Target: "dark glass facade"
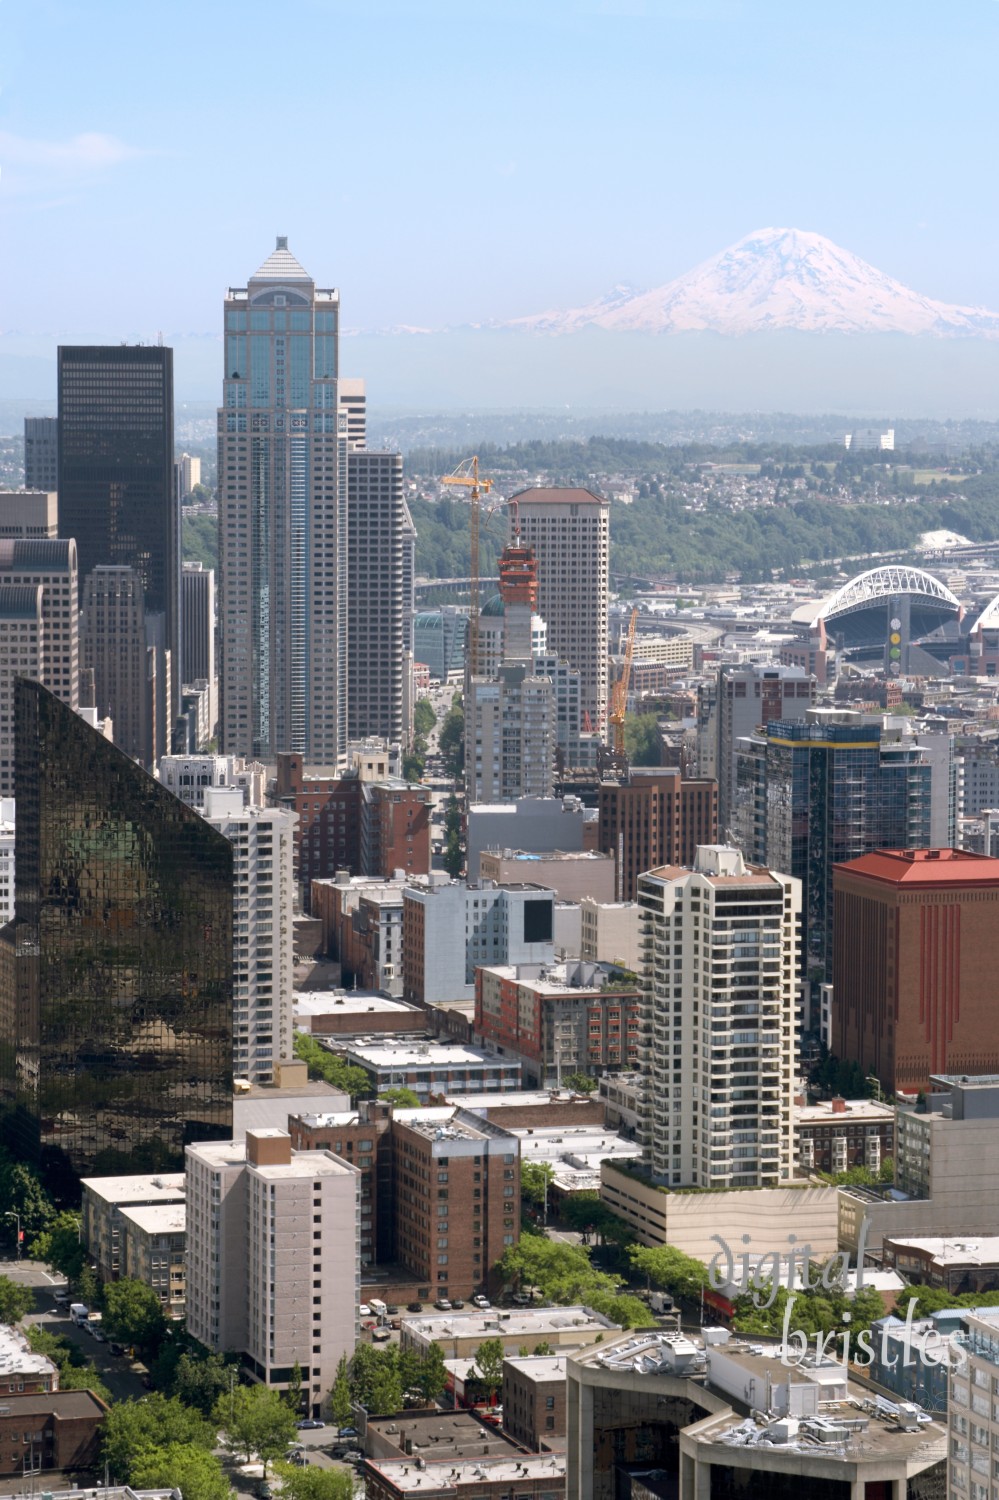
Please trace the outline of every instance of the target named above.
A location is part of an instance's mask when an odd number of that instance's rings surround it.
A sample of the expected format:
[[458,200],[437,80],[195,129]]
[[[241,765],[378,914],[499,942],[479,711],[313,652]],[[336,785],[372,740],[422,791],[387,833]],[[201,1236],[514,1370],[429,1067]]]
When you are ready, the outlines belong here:
[[[96,565],[125,565],[134,568],[142,580],[147,612],[164,616],[166,646],[172,651],[178,678],[180,513],[173,486],[173,350],[161,346],[62,346],[58,352],[58,512],[60,537],[76,538],[81,584]],[[176,714],[179,697],[177,681],[170,718]]]
[[229,842],[40,685],[20,678],[16,688],[16,782],[18,821],[15,861],[15,920],[4,930],[0,966],[0,1098],[5,1114],[3,1137],[23,1159],[40,1160],[52,1191],[69,1198],[80,1175],[182,1168],[186,1142],[232,1137],[232,851]]

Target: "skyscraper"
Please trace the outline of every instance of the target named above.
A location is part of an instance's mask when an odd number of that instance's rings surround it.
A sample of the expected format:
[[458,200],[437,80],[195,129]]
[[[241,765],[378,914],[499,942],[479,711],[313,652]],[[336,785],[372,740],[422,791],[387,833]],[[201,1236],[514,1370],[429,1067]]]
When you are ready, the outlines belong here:
[[668,1184],[707,1188],[776,1186],[794,1176],[793,1087],[796,1046],[797,943],[801,903],[801,883],[786,875],[745,864],[739,850],[717,846],[698,848],[693,869],[666,867],[641,875],[638,891],[645,953],[646,1033],[650,1087],[644,1142],[655,1177]]
[[348,738],[353,741],[375,736],[397,744],[403,735],[403,672],[404,626],[407,618],[403,570],[407,509],[403,499],[402,455],[352,448],[348,456],[348,645],[347,664]]
[[15,863],[15,920],[0,942],[0,1108],[6,1116],[2,1138],[21,1159],[41,1161],[54,1192],[69,1194],[81,1174],[180,1167],[185,1142],[231,1137],[233,856],[229,842],[42,686],[21,678],[16,687],[17,841]]
[[[724,664],[718,671],[717,682],[702,688],[699,694],[699,762],[701,775],[716,777],[718,782],[718,825],[722,836],[728,841],[738,841],[734,822],[736,798],[736,757],[740,740],[763,728],[773,720],[803,720],[815,699],[816,678],[797,666],[748,664]],[[743,850],[751,858],[750,849]]]
[[14,795],[14,682],[19,675],[39,680],[75,711],[79,704],[79,627],[77,581],[77,555],[75,541],[43,537],[0,539],[0,592],[4,601],[0,613],[0,795]]
[[533,550],[538,566],[538,612],[548,625],[547,651],[581,673],[581,706],[595,727],[606,718],[608,685],[609,501],[581,488],[529,488],[511,498],[513,535]]
[[310,764],[333,765],[345,754],[347,739],[347,616],[348,412],[337,409],[339,292],[318,287],[279,236],[276,248],[244,288],[230,288],[225,303],[225,370],[223,404],[219,412],[220,623],[223,749],[228,753],[272,760],[280,750],[301,753]]
[[171,653],[172,672],[162,663],[156,676],[172,683],[172,700],[164,706],[164,718],[171,724],[180,704],[178,675],[180,515],[173,484],[173,351],[160,346],[62,346],[58,352],[59,534],[77,541],[81,584],[99,564],[133,567],[141,583],[152,637]]
[[25,417],[24,425],[25,485],[26,489],[54,492],[58,487],[58,419],[50,417]]
[[165,707],[167,688],[157,682],[157,665],[169,665],[147,640],[147,620],[142,582],[134,568],[123,566],[96,566],[85,580],[81,617],[82,666],[93,671],[95,701],[98,711],[111,717],[115,743],[131,758],[150,770],[169,747],[160,709]]

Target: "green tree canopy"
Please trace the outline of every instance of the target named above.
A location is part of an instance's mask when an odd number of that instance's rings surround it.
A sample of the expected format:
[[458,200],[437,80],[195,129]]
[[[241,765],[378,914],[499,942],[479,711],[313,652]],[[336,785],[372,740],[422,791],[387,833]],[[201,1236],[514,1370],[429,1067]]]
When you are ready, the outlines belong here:
[[80,1276],[85,1260],[85,1249],[81,1241],[80,1233],[81,1223],[79,1214],[71,1211],[63,1211],[52,1218],[31,1245],[30,1252],[33,1258],[43,1262],[73,1282]]
[[160,1301],[153,1289],[142,1282],[132,1278],[123,1278],[104,1287],[104,1320],[110,1333],[125,1342],[138,1345],[145,1349],[157,1349],[166,1331],[166,1321]]
[[360,1344],[356,1349],[350,1364],[350,1380],[354,1398],[372,1414],[385,1415],[398,1411],[402,1408],[404,1387],[400,1366],[401,1353],[398,1347],[390,1344],[379,1348],[369,1344]]
[[652,1286],[670,1292],[674,1297],[695,1298],[700,1296],[701,1288],[707,1284],[707,1271],[703,1262],[680,1251],[673,1246],[666,1245],[657,1247],[633,1246],[628,1254],[636,1273],[645,1276]]
[[438,738],[439,751],[444,764],[446,774],[453,780],[458,780],[464,775],[464,709],[458,696],[445,716],[441,726]]
[[353,1500],[353,1476],[343,1469],[328,1469],[311,1466],[302,1467],[288,1463],[277,1462],[273,1470],[281,1478],[281,1495],[288,1500]]
[[0,1324],[17,1324],[34,1308],[34,1294],[30,1287],[18,1283],[6,1275],[0,1275]]
[[101,1428],[101,1462],[106,1463],[111,1477],[119,1482],[129,1482],[133,1464],[139,1454],[175,1445],[211,1453],[217,1441],[215,1428],[197,1412],[185,1406],[177,1399],[154,1393],[139,1400],[114,1403]]
[[378,1095],[378,1099],[399,1108],[416,1108],[421,1106],[420,1096],[406,1086],[397,1086],[386,1089]]
[[414,707],[414,730],[416,735],[424,739],[431,733],[437,722],[437,717],[432,702],[427,698],[419,698]]
[[494,1337],[484,1341],[475,1353],[475,1363],[482,1381],[489,1393],[490,1401],[494,1398],[496,1391],[502,1386],[505,1351],[502,1339]]
[[541,1208],[545,1200],[546,1193],[555,1175],[554,1169],[550,1163],[521,1161],[521,1191],[522,1201]]
[[594,1270],[585,1249],[549,1240],[546,1236],[523,1236],[518,1245],[508,1247],[497,1264],[505,1282],[524,1288],[537,1287],[545,1299],[558,1304],[588,1303],[595,1294],[615,1295],[620,1284],[617,1278]]
[[347,1358],[344,1353],[340,1358],[330,1396],[331,1410],[334,1421],[339,1428],[351,1424],[353,1415],[352,1404],[353,1399]]
[[348,1064],[346,1060],[331,1053],[311,1036],[302,1032],[295,1032],[294,1045],[295,1056],[306,1062],[310,1077],[320,1078],[349,1095],[353,1103],[360,1097],[369,1097],[373,1091],[370,1077],[364,1069]]
[[416,1385],[427,1404],[437,1402],[446,1390],[448,1374],[446,1369],[443,1351],[437,1342],[433,1341],[429,1345],[419,1365],[416,1380]]
[[172,1374],[171,1393],[187,1405],[211,1417],[221,1397],[238,1383],[236,1364],[217,1353],[183,1350],[176,1361]]
[[5,1154],[0,1157],[0,1202],[5,1217],[0,1220],[0,1228],[15,1242],[18,1224],[24,1236],[24,1244],[30,1244],[44,1230],[55,1214],[54,1206],[38,1177],[25,1163],[11,1161]]
[[178,1489],[186,1500],[227,1500],[231,1493],[229,1481],[218,1458],[212,1453],[180,1443],[139,1449],[132,1462],[129,1483],[136,1489]]
[[259,1384],[250,1387],[238,1386],[229,1394],[222,1395],[216,1403],[213,1422],[225,1433],[227,1446],[233,1451],[243,1451],[248,1462],[254,1453],[263,1464],[265,1476],[268,1463],[284,1455],[296,1432],[296,1417],[278,1391]]
[[657,715],[650,713],[626,714],[624,725],[625,752],[630,764],[636,766],[653,767],[661,764],[661,740]]
[[564,1086],[576,1093],[593,1093],[598,1087],[597,1080],[586,1073],[577,1071],[566,1075],[562,1081]]

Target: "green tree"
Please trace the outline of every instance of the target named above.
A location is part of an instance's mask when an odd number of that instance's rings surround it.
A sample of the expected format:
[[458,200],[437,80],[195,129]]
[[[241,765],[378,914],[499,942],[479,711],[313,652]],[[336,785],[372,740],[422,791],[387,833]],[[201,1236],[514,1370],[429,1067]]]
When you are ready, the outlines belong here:
[[402,775],[406,781],[415,784],[421,781],[424,773],[426,756],[415,746],[410,750],[403,753],[402,760]]
[[464,774],[464,739],[465,735],[464,712],[460,697],[456,695],[455,699],[444,718],[438,738],[439,752],[443,761],[446,774],[453,780],[458,781]]
[[554,1355],[555,1351],[551,1344],[547,1340],[539,1342],[534,1348],[533,1356],[549,1356]]
[[20,1322],[34,1306],[34,1295],[31,1288],[16,1282],[6,1275],[0,1275],[0,1324],[15,1324]]
[[661,740],[657,715],[652,713],[626,714],[624,725],[625,753],[630,764],[634,766],[657,766],[661,764]]
[[183,1349],[172,1370],[171,1394],[210,1418],[221,1397],[233,1389],[238,1377],[235,1364],[216,1353],[198,1353]]
[[587,1304],[595,1311],[626,1328],[647,1326],[654,1321],[650,1316],[648,1307],[637,1297],[627,1294],[611,1294],[596,1292],[588,1295]]
[[597,1088],[597,1081],[588,1074],[581,1072],[574,1072],[563,1078],[562,1082],[565,1087],[577,1093],[593,1093]]
[[421,698],[415,703],[413,720],[415,734],[421,738],[425,739],[429,736],[436,724],[437,717],[431,701],[427,698]]
[[16,1235],[18,1219],[25,1243],[30,1244],[46,1227],[55,1214],[54,1206],[38,1177],[27,1165],[4,1158],[0,1163],[0,1199],[4,1212],[11,1216],[1,1221],[12,1238]]
[[351,1425],[353,1413],[352,1396],[348,1365],[346,1355],[341,1355],[330,1395],[332,1417],[338,1428]]
[[85,1261],[75,1281],[75,1287],[78,1300],[82,1301],[91,1310],[99,1309],[102,1304],[102,1287],[92,1266]]
[[231,1492],[229,1481],[218,1458],[214,1454],[178,1443],[142,1449],[135,1454],[128,1481],[134,1488],[179,1490],[185,1500],[227,1500]]
[[699,1297],[703,1286],[707,1283],[707,1271],[703,1262],[668,1245],[654,1247],[634,1246],[629,1250],[629,1258],[635,1272],[646,1277],[650,1285],[669,1292],[674,1296],[691,1299]]
[[107,1284],[104,1290],[104,1320],[110,1333],[127,1343],[140,1345],[144,1350],[158,1348],[166,1330],[166,1321],[159,1298],[152,1288],[134,1278],[123,1278],[118,1281]]
[[501,1338],[495,1337],[486,1340],[480,1345],[475,1355],[475,1363],[482,1381],[488,1392],[490,1403],[494,1401],[496,1392],[502,1384],[505,1352]]
[[378,1095],[379,1101],[387,1102],[398,1108],[415,1108],[420,1107],[421,1103],[420,1097],[412,1090],[403,1086],[398,1086],[386,1089]]
[[353,1490],[353,1476],[342,1469],[327,1469],[310,1466],[304,1467],[280,1462],[275,1464],[274,1470],[281,1480],[281,1493],[285,1500],[352,1500]]
[[519,1244],[507,1248],[497,1265],[505,1282],[524,1288],[538,1288],[543,1297],[554,1303],[565,1305],[581,1302],[588,1303],[594,1295],[604,1294],[615,1295],[618,1290],[620,1279],[593,1269],[586,1249],[549,1240],[546,1236],[528,1236],[521,1237]]
[[362,1343],[356,1349],[350,1365],[350,1380],[354,1398],[372,1414],[387,1415],[401,1409],[403,1402],[403,1383],[399,1365],[400,1353],[398,1346],[389,1345],[379,1348]]
[[284,1393],[283,1399],[297,1418],[301,1413],[302,1395],[302,1368],[297,1358],[292,1369],[292,1376]]
[[521,1195],[523,1201],[540,1208],[545,1202],[546,1194],[555,1175],[554,1169],[550,1163],[521,1161]]
[[263,1463],[265,1478],[268,1463],[285,1454],[289,1443],[295,1439],[296,1417],[279,1392],[264,1386],[256,1385],[251,1387],[239,1386],[232,1393],[222,1396],[216,1404],[214,1420],[219,1429],[225,1432],[227,1445],[234,1451],[243,1451],[248,1462],[254,1453]]
[[71,1211],[64,1211],[54,1216],[30,1246],[31,1257],[43,1262],[72,1281],[76,1280],[82,1271],[85,1259],[85,1250],[80,1237],[80,1215]]
[[215,1427],[177,1399],[154,1393],[139,1400],[115,1403],[101,1426],[101,1459],[107,1465],[111,1478],[120,1482],[129,1482],[132,1464],[138,1454],[157,1448],[178,1445],[211,1453],[217,1441]]
[[346,1060],[330,1052],[307,1033],[296,1032],[293,1045],[296,1057],[306,1062],[310,1077],[322,1079],[349,1095],[354,1103],[360,1097],[370,1097],[372,1090],[371,1079],[364,1069],[348,1064]]
[[446,1389],[448,1374],[445,1364],[443,1351],[437,1342],[433,1341],[429,1345],[420,1363],[417,1375],[416,1385],[424,1399],[429,1405],[438,1401]]
[[452,830],[447,836],[442,858],[445,870],[454,880],[460,876],[464,863],[464,856],[460,836]]
[[111,1393],[98,1374],[92,1360],[87,1360],[83,1366],[77,1366],[69,1362],[59,1366],[59,1382],[61,1390],[88,1390],[110,1406],[114,1399]]

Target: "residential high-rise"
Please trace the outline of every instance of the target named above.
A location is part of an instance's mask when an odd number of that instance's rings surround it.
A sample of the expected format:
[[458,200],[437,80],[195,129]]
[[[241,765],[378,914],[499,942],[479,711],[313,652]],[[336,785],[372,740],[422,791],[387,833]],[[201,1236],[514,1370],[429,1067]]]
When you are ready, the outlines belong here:
[[147,633],[152,622],[147,614],[141,580],[135,569],[125,566],[97,566],[87,576],[84,583],[81,638],[83,667],[93,670],[96,705],[100,712],[111,714],[116,745],[150,771],[169,746],[164,715],[169,694],[168,685],[159,681],[157,667],[169,670],[170,659],[149,641]]
[[4,993],[0,1005],[0,1107],[4,1111],[3,1142],[21,1159],[40,1161],[52,1192],[72,1195],[78,1176],[178,1167],[186,1142],[232,1135],[232,940],[233,858],[230,843],[37,682],[20,679],[16,686],[17,832],[14,924],[4,929],[0,984],[18,995]]
[[790,876],[746,865],[739,850],[717,845],[698,849],[693,869],[666,866],[640,877],[638,899],[642,908],[649,1110],[644,1125],[644,1143],[655,1178],[666,1184],[708,1188],[773,1187],[794,1177],[793,1085],[796,1054],[796,1003],[801,885]]
[[215,627],[215,573],[198,562],[184,561],[181,575],[182,627],[180,666],[182,684],[187,684],[202,679],[213,682],[216,678]]
[[287,811],[246,806],[240,787],[208,787],[204,794],[204,818],[232,843],[234,866],[233,1032],[234,1036],[233,1069],[237,1076],[260,1084],[273,1081],[275,1063],[292,1059],[294,957],[292,923],[294,900],[293,850],[296,815]]
[[816,683],[814,677],[798,666],[745,664],[722,665],[718,672],[717,683],[710,683],[699,695],[698,726],[698,752],[701,775],[714,775],[718,782],[718,825],[721,836],[732,842],[738,842],[735,820],[737,753],[740,740],[763,728],[773,720],[786,722],[803,720],[814,703]]
[[238,1143],[191,1145],[187,1151],[187,1329],[210,1351],[238,1353],[251,1380],[285,1391],[300,1373],[302,1410],[314,1418],[323,1413],[341,1356],[351,1357],[358,1338],[359,1274],[359,1171],[328,1151],[292,1151],[289,1135],[277,1129],[256,1129]]
[[24,449],[25,489],[56,492],[58,486],[58,419],[50,417],[25,417],[24,422]]
[[352,448],[348,457],[348,592],[347,721],[350,740],[378,736],[394,744],[401,741],[404,729],[403,654],[407,610],[404,595],[403,561],[407,511],[403,497],[402,455]]
[[[171,656],[171,699],[164,707],[164,721],[170,726],[178,710],[180,507],[176,504],[173,477],[173,351],[163,346],[60,346],[58,354],[59,533],[77,540],[81,582],[100,564],[133,568],[141,584],[151,634]],[[168,680],[165,662],[156,671],[161,682]]]
[[174,479],[176,500],[179,506],[185,498],[190,495],[194,487],[201,484],[201,458],[189,455],[185,452],[176,461],[174,465]]
[[697,848],[714,842],[717,836],[717,786],[712,778],[686,778],[678,768],[632,768],[620,781],[602,781],[599,788],[598,833],[600,850],[616,858],[616,900],[634,900],[642,872],[663,864],[692,866]]
[[42,588],[38,586],[0,586],[0,795],[11,798],[15,791],[15,766],[14,739],[16,723],[15,691],[18,678],[41,679],[43,658]]
[[595,727],[605,722],[608,692],[609,502],[585,489],[536,487],[522,491],[511,498],[513,537],[532,550],[538,564],[538,612],[548,625],[547,651],[580,673],[582,709]]
[[771,720],[765,732],[743,741],[739,753],[736,823],[746,858],[788,872],[802,881],[804,921],[801,961],[804,976],[815,983],[831,982],[833,965],[833,865],[879,849],[923,847],[929,843],[933,769],[917,744],[883,739],[879,725],[849,711],[811,709],[805,723]]
[[31,677],[45,685],[73,710],[79,707],[79,636],[75,542],[40,537],[28,539],[0,538],[0,796],[14,795],[14,687],[17,676]]
[[835,867],[833,874],[835,923],[833,964],[832,1049],[841,1060],[857,1062],[866,1074],[876,1074],[887,1092],[927,1090],[931,1074],[999,1074],[999,1023],[995,1003],[994,943],[999,913],[999,860],[952,849],[910,847],[879,850]]
[[279,237],[276,248],[243,288],[230,288],[225,301],[225,370],[223,404],[218,414],[222,740],[226,753],[272,760],[280,750],[299,753],[312,765],[334,766],[345,756],[347,741],[348,565],[348,411],[337,408],[339,292],[318,287]]

